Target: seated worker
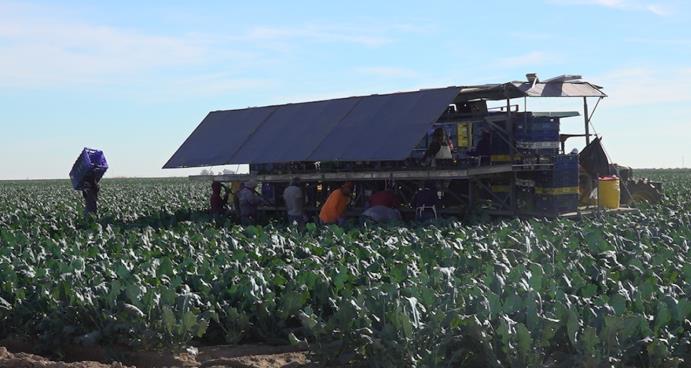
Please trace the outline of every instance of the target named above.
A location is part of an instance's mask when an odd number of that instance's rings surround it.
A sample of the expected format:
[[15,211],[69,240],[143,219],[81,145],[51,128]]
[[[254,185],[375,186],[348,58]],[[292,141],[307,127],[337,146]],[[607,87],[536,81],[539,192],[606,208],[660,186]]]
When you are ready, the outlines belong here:
[[286,207],[288,222],[291,224],[295,222],[302,227],[307,221],[307,217],[304,211],[305,197],[301,187],[299,178],[297,177],[291,179],[289,186],[283,191],[283,197]]
[[474,149],[469,151],[468,154],[472,156],[480,157],[481,160],[486,161],[492,153],[492,140],[491,142],[492,136],[491,131],[487,128],[483,128],[480,138],[477,144]]
[[364,220],[370,220],[374,221],[378,223],[384,223],[397,221],[401,221],[402,217],[400,211],[396,209],[381,205],[379,205],[370,207],[364,211],[361,215]]
[[258,183],[254,180],[251,179],[244,183],[242,187],[237,194],[239,207],[240,221],[242,225],[250,225],[255,223],[257,219],[257,207],[262,202],[262,198],[256,193],[255,188]]
[[444,129],[438,126],[433,133],[432,139],[421,161],[426,165],[436,166],[435,160],[440,159],[452,159],[451,145]]
[[[229,193],[228,188],[223,185],[219,182],[214,181],[211,186],[212,192],[210,199],[210,213],[213,215],[223,215],[225,212],[225,205],[228,201]],[[223,197],[221,195],[221,188],[225,189]]]
[[429,181],[426,181],[421,189],[414,195],[412,205],[415,210],[416,216],[416,220],[421,222],[437,218],[437,208],[439,205],[439,199],[437,193],[434,189],[433,183]]
[[345,220],[344,215],[347,207],[350,201],[350,196],[352,192],[353,186],[352,182],[346,182],[339,188],[333,191],[322,206],[319,216],[320,221],[324,224],[331,224],[335,223],[339,224],[343,224]]
[[373,193],[369,198],[368,203],[370,207],[381,206],[385,206],[389,208],[400,208],[400,201],[397,195],[392,191],[387,189]]

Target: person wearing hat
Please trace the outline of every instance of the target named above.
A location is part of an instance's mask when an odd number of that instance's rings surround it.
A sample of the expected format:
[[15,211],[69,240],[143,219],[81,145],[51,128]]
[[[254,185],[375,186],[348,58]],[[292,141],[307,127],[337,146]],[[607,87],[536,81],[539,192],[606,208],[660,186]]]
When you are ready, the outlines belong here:
[[305,197],[301,185],[299,177],[294,177],[290,182],[283,192],[283,197],[286,208],[288,221],[291,224],[295,222],[300,226],[304,225],[307,221],[307,217],[304,211]]
[[261,198],[255,191],[257,183],[253,178],[244,183],[241,189],[237,194],[239,207],[240,221],[242,225],[250,225],[255,223],[257,218],[257,207],[261,202]]
[[350,201],[350,197],[352,192],[353,186],[352,182],[346,182],[339,188],[333,191],[322,206],[319,216],[320,221],[325,224],[335,224],[333,223],[342,224],[345,220],[344,215],[347,207]]

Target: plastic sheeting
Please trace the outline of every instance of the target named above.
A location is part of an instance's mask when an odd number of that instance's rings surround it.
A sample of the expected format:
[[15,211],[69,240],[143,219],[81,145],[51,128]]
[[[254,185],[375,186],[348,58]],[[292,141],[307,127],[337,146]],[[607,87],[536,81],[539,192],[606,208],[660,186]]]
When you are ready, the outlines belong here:
[[601,91],[601,87],[582,81],[553,81],[555,82],[543,83],[515,82],[500,84],[492,84],[461,87],[461,92],[455,101],[458,102],[480,99],[493,100],[498,100],[529,97],[608,97],[605,93]]
[[274,163],[296,161],[350,161],[369,160],[373,161],[400,160],[407,158],[414,147],[425,134],[427,130],[443,113],[459,92],[459,87],[442,88],[382,95],[376,95],[234,110],[210,112],[207,116],[163,167],[170,168],[195,167],[234,164]]
[[528,97],[606,97],[606,94],[601,91],[598,87],[586,82],[552,82],[548,83],[537,83],[534,85],[527,83],[513,84]]

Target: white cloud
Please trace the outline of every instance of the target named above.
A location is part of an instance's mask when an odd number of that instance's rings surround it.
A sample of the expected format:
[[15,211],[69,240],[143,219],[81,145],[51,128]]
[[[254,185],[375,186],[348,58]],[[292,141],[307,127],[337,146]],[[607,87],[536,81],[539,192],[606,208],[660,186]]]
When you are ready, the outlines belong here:
[[672,14],[672,10],[664,4],[648,2],[649,1],[635,0],[547,0],[548,3],[566,5],[593,5],[622,10],[637,11],[643,11],[651,13],[658,16],[667,16]]
[[[78,14],[66,12],[64,8],[0,2],[0,88],[34,88],[129,84],[134,83],[146,85],[156,84],[176,86],[175,78],[195,79],[194,74],[202,71],[201,79],[220,71],[232,70],[241,75],[261,64],[280,62],[295,46],[305,42],[347,43],[368,47],[377,47],[393,42],[400,33],[425,32],[422,28],[404,24],[382,26],[375,24],[348,24],[310,25],[291,27],[255,27],[246,31],[238,30],[235,34],[209,35],[194,33],[170,34],[157,34],[153,31],[99,24],[84,18]],[[266,82],[224,75],[220,80],[210,80],[204,92],[233,90],[240,86],[262,86]],[[189,91],[204,89],[194,85]]]
[[408,68],[394,67],[364,67],[360,68],[356,68],[356,72],[367,75],[379,77],[394,78],[412,78],[418,76],[418,73],[414,70]]
[[667,16],[672,14],[672,11],[668,8],[662,5],[658,4],[651,4],[646,6],[646,9],[656,15],[661,16]]
[[48,8],[12,6],[0,3],[0,55],[0,85],[7,87],[32,87],[61,84],[69,85],[99,83],[121,79],[123,75],[165,68],[197,64],[207,59],[210,47],[208,40],[194,36],[172,36],[148,34],[132,30],[77,21],[51,16]]
[[634,106],[651,105],[670,102],[691,102],[691,91],[688,87],[691,83],[691,68],[664,69],[636,68],[625,68],[611,71],[600,76],[593,77],[593,82],[605,86],[605,91],[608,95],[608,105],[617,106]]

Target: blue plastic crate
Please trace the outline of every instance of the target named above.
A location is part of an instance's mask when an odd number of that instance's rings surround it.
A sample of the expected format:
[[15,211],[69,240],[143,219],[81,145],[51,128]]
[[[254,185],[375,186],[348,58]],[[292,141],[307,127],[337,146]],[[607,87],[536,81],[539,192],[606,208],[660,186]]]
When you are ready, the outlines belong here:
[[547,213],[557,213],[574,212],[578,209],[579,197],[577,194],[566,194],[564,195],[538,195],[535,199],[535,206],[537,210]]
[[577,187],[579,184],[579,174],[578,155],[558,155],[554,157],[553,168],[551,171],[543,173],[537,177],[538,184],[541,186],[553,188],[564,187]]
[[75,162],[70,172],[70,177],[72,185],[75,190],[82,190],[85,179],[92,178],[97,182],[99,181],[107,170],[108,166],[105,156],[102,151],[89,148],[84,148]]
[[534,117],[529,114],[527,121],[523,118],[519,117],[515,120],[514,133],[516,140],[530,142],[544,142],[559,141],[559,131],[560,123],[558,118],[542,117]]
[[560,155],[556,157],[555,156],[554,167],[565,167],[578,169],[579,165],[579,158],[578,154],[568,154],[564,155]]

